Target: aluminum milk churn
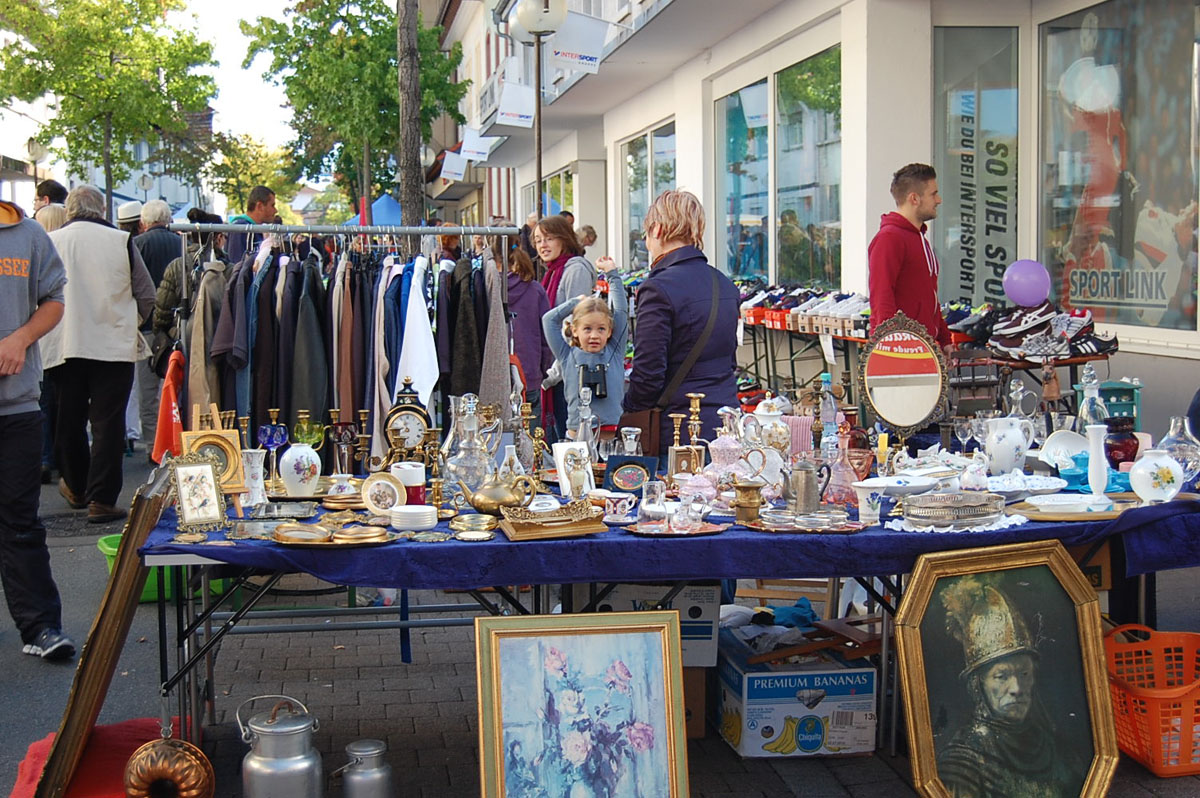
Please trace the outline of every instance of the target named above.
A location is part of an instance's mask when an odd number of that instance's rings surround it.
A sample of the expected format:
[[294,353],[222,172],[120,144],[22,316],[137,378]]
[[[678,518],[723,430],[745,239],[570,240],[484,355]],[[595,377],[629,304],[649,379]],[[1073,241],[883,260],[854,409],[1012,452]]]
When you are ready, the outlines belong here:
[[[242,760],[243,798],[323,798],[323,777],[321,755],[312,747],[312,736],[319,724],[303,704],[287,696],[269,695],[249,699],[240,706],[235,714],[244,741],[251,745],[251,749]],[[270,711],[254,715],[244,724],[240,714],[245,705],[264,698],[280,699]]]
[[365,739],[351,742],[345,749],[350,762],[341,769],[344,798],[395,798],[392,777],[392,767],[384,761],[387,746],[383,741],[374,739]]

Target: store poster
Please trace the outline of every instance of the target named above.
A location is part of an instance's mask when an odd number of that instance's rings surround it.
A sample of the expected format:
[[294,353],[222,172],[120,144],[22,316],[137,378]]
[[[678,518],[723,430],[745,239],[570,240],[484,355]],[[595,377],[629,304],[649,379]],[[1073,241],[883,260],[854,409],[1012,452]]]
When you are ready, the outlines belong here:
[[501,96],[497,119],[498,124],[527,128],[532,128],[536,101],[535,91],[533,87],[506,81],[501,90]]
[[550,65],[554,67],[594,74],[598,72],[610,24],[605,20],[574,12],[568,12],[567,17],[561,28],[549,39],[547,56]]

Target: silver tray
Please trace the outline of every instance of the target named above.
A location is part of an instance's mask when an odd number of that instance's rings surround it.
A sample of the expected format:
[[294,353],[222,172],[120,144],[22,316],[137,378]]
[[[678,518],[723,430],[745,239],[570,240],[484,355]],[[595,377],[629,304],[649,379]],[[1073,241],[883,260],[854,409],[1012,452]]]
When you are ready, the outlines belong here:
[[971,526],[992,523],[1002,515],[1005,501],[1001,494],[978,492],[962,492],[958,493],[926,494],[906,497],[903,502],[903,518],[915,526]]
[[312,501],[285,501],[283,502],[271,502],[255,507],[251,515],[255,519],[307,519],[317,514],[317,503]]

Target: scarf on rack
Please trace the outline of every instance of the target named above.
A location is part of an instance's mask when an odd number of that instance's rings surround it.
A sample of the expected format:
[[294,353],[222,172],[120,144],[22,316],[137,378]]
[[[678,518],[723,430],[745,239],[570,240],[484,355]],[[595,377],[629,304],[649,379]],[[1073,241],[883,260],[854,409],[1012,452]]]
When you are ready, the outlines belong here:
[[542,284],[546,291],[551,309],[556,306],[557,293],[563,274],[565,264],[570,257],[569,253],[565,253],[546,263],[546,272],[542,279]]

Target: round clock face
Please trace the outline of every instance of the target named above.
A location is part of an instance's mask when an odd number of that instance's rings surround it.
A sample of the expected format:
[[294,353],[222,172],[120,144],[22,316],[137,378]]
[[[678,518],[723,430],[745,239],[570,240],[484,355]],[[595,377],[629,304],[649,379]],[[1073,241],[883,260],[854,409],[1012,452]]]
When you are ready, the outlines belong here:
[[427,428],[427,424],[419,414],[412,412],[401,412],[394,415],[388,427],[398,433],[398,439],[403,446],[410,448],[417,446],[423,438]]

